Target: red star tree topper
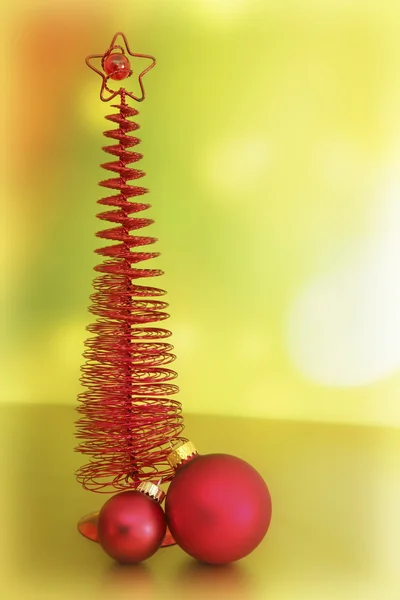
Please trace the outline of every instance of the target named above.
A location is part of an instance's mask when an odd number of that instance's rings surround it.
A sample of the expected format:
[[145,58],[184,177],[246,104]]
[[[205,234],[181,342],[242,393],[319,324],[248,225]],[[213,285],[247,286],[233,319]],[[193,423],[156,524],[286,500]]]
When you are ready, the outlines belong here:
[[[89,55],[86,59],[86,64],[102,78],[102,86],[100,92],[100,98],[104,101],[109,101],[117,96],[122,94],[140,102],[145,99],[145,92],[142,80],[145,74],[153,68],[156,63],[156,59],[150,55],[134,53],[130,50],[126,37],[122,32],[118,32],[113,38],[107,51],[103,54]],[[141,96],[137,97],[133,93],[121,88],[115,91],[111,90],[107,84],[109,79],[118,80],[126,79],[133,74],[131,69],[129,60],[126,53],[133,57],[139,58],[150,59],[152,62],[138,75],[138,79],[141,91]],[[102,70],[100,70],[93,65],[94,59],[100,59]],[[115,44],[119,36],[123,39],[124,46]],[[109,97],[105,97],[105,92],[109,92]]]

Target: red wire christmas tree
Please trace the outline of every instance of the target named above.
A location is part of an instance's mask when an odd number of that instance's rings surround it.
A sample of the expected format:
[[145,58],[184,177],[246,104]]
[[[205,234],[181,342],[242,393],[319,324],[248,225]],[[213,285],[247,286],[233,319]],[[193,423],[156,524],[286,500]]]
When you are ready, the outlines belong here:
[[[146,174],[141,170],[127,166],[139,161],[143,155],[129,149],[138,146],[141,140],[129,134],[140,127],[128,118],[138,116],[138,111],[127,104],[127,96],[140,102],[146,97],[141,78],[156,64],[153,56],[131,53],[125,35],[117,32],[104,55],[90,55],[85,62],[104,79],[99,97],[105,102],[119,96],[120,103],[112,106],[118,111],[105,117],[118,127],[103,134],[117,143],[103,147],[105,152],[117,158],[100,166],[117,175],[100,182],[101,186],[119,193],[99,199],[98,204],[112,208],[97,215],[99,219],[110,222],[115,226],[96,233],[99,238],[117,243],[100,248],[95,252],[106,259],[94,269],[101,274],[95,280],[90,311],[98,320],[87,328],[94,336],[87,340],[82,382],[86,389],[79,397],[80,405],[77,410],[82,415],[77,424],[77,438],[82,440],[76,450],[91,457],[89,462],[78,470],[77,479],[88,490],[104,492],[134,488],[141,482],[159,479],[167,481],[173,478],[174,470],[167,461],[173,443],[186,440],[179,435],[183,429],[180,402],[168,397],[178,392],[178,387],[171,382],[177,374],[167,366],[174,360],[173,346],[164,340],[172,334],[166,329],[150,325],[168,319],[167,303],[160,299],[166,291],[136,282],[140,279],[163,275],[160,269],[136,267],[138,263],[158,257],[159,253],[133,250],[137,248],[155,243],[157,238],[131,233],[154,223],[151,219],[131,216],[149,208],[150,204],[131,199],[147,194],[147,189],[127,182],[141,178]],[[139,76],[141,96],[137,97],[123,88],[113,92],[108,86],[109,79],[120,80],[132,75],[126,51],[131,56],[150,59],[151,63]],[[100,59],[103,72],[93,66],[92,59]],[[126,48],[116,44],[117,36],[122,36]]]

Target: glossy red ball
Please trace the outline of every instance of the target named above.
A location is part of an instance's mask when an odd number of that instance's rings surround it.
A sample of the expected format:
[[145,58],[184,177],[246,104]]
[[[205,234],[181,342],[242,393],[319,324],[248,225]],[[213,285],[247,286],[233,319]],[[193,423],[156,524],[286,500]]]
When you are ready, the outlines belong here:
[[112,79],[116,80],[120,80],[124,79],[130,75],[131,71],[129,60],[125,54],[117,53],[113,53],[108,55],[104,61],[104,70],[108,76]]
[[166,531],[166,524],[164,512],[157,502],[143,493],[136,491],[126,491],[117,494],[109,499],[104,505],[100,511],[98,518],[97,532],[99,542],[103,549],[109,556],[122,563],[138,563],[152,556],[162,544]]
[[168,526],[177,543],[191,556],[203,562],[214,564],[225,564],[241,559],[253,551],[261,542],[268,530],[271,519],[271,497],[267,486],[258,472],[246,462],[234,456],[223,454],[211,454],[196,457],[178,468],[167,493],[165,510]]

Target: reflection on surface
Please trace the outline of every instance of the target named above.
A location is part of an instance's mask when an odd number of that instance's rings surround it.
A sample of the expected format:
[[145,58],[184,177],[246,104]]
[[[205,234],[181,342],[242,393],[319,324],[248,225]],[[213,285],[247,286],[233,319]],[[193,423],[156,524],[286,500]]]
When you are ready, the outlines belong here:
[[247,573],[243,564],[236,563],[228,565],[209,565],[189,559],[177,573],[174,582],[176,587],[176,591],[184,597],[204,599],[216,598],[221,599],[252,598],[251,581],[248,573]]
[[170,573],[160,573],[159,568],[151,564],[129,565],[112,564],[106,571],[104,578],[101,583],[101,591],[105,597],[114,600],[124,600],[132,597],[133,592],[143,600],[152,599],[161,597],[190,598],[202,600],[225,599],[252,599],[251,579],[244,565],[235,564],[220,566],[206,565],[193,560],[189,556],[185,558],[175,570],[170,562]]
[[104,579],[101,586],[105,599],[107,596],[111,600],[121,600],[130,599],[134,596],[146,600],[155,598],[157,589],[154,574],[147,564],[125,565],[114,563],[106,571]]

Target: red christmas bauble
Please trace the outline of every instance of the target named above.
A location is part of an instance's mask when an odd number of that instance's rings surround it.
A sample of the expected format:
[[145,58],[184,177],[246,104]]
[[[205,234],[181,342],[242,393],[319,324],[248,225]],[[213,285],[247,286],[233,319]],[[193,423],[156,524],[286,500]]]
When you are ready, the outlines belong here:
[[157,502],[143,493],[136,491],[125,491],[115,495],[108,500],[99,512],[97,530],[99,542],[103,549],[109,556],[122,563],[138,563],[152,556],[162,544],[166,531],[166,524],[164,512]]
[[121,80],[127,78],[131,73],[130,64],[128,59],[125,54],[117,53],[113,53],[108,55],[104,61],[104,70],[109,77],[114,80]]
[[167,493],[165,510],[168,526],[177,543],[191,556],[203,562],[214,564],[223,564],[239,560],[253,551],[261,542],[268,530],[271,518],[271,497],[267,486],[258,472],[246,462],[239,458],[224,454],[209,454],[195,457],[178,467]]

